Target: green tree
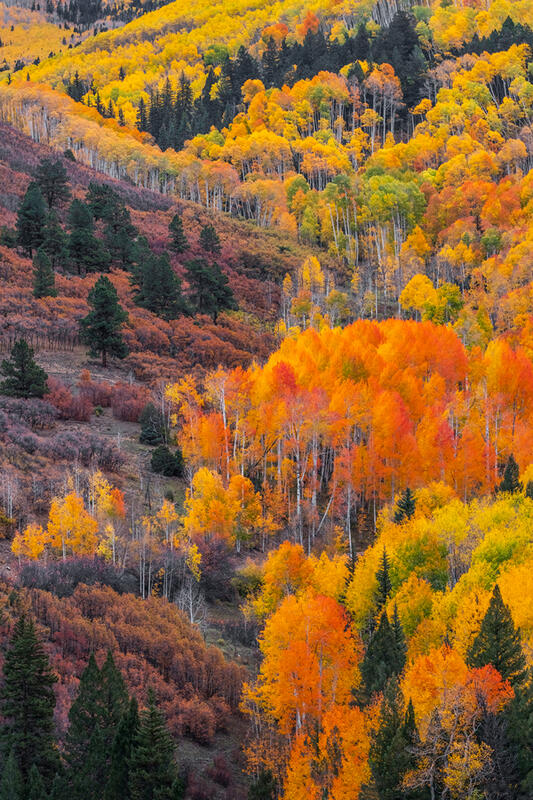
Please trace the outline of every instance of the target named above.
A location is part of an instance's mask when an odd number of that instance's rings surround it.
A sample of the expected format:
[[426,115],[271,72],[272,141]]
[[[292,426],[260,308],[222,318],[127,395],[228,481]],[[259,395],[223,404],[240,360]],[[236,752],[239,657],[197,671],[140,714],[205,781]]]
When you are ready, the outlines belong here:
[[409,487],[407,487],[398,500],[394,517],[394,522],[398,524],[407,519],[410,519],[414,515],[416,502]]
[[105,219],[107,224],[104,229],[104,241],[113,261],[119,264],[122,268],[126,269],[131,267],[135,261],[136,249],[136,239],[138,235],[138,231],[132,223],[130,212],[124,205],[118,203],[106,211]]
[[116,289],[106,276],[100,276],[89,293],[88,300],[91,310],[87,316],[80,321],[82,340],[90,346],[90,351],[92,355],[102,354],[102,365],[106,368],[108,355],[123,359],[127,354],[127,349],[121,334],[121,328],[128,317],[127,313],[119,304]]
[[27,783],[26,800],[43,800],[46,796],[45,786],[37,767],[33,764],[30,770]]
[[533,676],[530,670],[527,680],[521,685],[515,686],[515,696],[508,705],[505,712],[511,755],[517,770],[517,779],[515,783],[515,797],[519,800],[524,800],[533,796]]
[[57,296],[57,291],[55,287],[55,277],[51,262],[47,254],[43,248],[39,248],[36,253],[33,260],[33,294],[35,298],[52,297]]
[[203,226],[201,230],[199,239],[202,249],[206,252],[217,254],[221,252],[220,240],[216,230],[213,225],[209,224]]
[[106,785],[104,796],[104,800],[130,800],[131,796],[129,788],[130,763],[134,744],[138,733],[139,723],[138,705],[136,699],[132,698],[127,710],[123,715],[118,726],[111,750],[111,761],[109,775]]
[[226,309],[235,311],[238,307],[226,276],[217,264],[210,265],[205,259],[194,259],[186,263],[187,277],[191,289],[190,299],[198,313],[210,315],[216,324],[219,312]]
[[12,754],[23,780],[27,780],[32,766],[35,765],[46,785],[50,786],[55,774],[59,771],[60,763],[54,728],[54,710],[56,702],[54,688],[57,678],[50,668],[49,659],[36,633],[33,621],[23,615],[16,621],[4,664],[4,683],[0,695],[0,711],[3,721],[0,731],[3,752]]
[[47,204],[50,209],[70,198],[70,191],[68,187],[68,177],[66,169],[64,165],[60,159],[48,158],[44,158],[40,163],[35,172],[35,180],[38,185]]
[[404,701],[397,679],[393,678],[386,685],[380,709],[379,725],[373,736],[369,757],[369,762],[373,780],[379,800],[398,800],[410,796],[402,788],[403,777],[416,765],[413,750],[418,738],[414,716],[414,710],[411,702],[404,715],[403,709]]
[[150,690],[148,697],[148,707],[140,713],[140,725],[136,736],[130,764],[130,772],[129,787],[132,800],[180,800],[184,793],[182,784],[178,777],[174,759],[174,744],[168,731],[163,717],[156,705],[154,693]]
[[472,643],[467,654],[467,663],[473,667],[482,667],[490,664],[499,672],[501,676],[515,686],[522,684],[526,676],[526,663],[521,643],[520,631],[515,629],[510,609],[504,604],[498,584],[496,584],[486,613],[482,621],[479,633]]
[[91,210],[87,204],[78,199],[74,199],[69,209],[68,222],[70,233],[68,240],[68,252],[70,260],[75,267],[78,274],[82,275],[88,272],[108,270],[110,259],[110,255],[100,241],[94,236],[94,220]]
[[23,780],[13,751],[12,749],[3,767],[2,776],[0,782],[0,800],[23,800],[24,796],[23,788]]
[[262,770],[255,781],[250,786],[248,794],[248,800],[275,800],[278,796],[277,784],[270,770]]
[[131,282],[138,287],[134,297],[136,304],[167,320],[174,319],[187,312],[187,305],[181,291],[181,282],[179,278],[174,272],[170,264],[167,254],[157,255],[151,254],[137,267]]
[[189,243],[185,233],[182,218],[177,214],[175,214],[172,219],[169,225],[169,229],[171,236],[171,242],[170,246],[173,251],[177,253],[183,253],[189,249]]
[[513,454],[510,454],[505,467],[502,480],[499,485],[498,490],[500,492],[504,492],[515,493],[521,491],[522,485],[519,479],[519,468],[517,463],[514,458]]
[[41,247],[49,257],[53,268],[62,265],[66,262],[68,253],[67,242],[67,237],[59,223],[56,212],[52,210],[48,215],[46,223],[43,232],[43,238]]
[[0,384],[0,394],[21,398],[43,397],[47,390],[47,373],[33,360],[34,352],[24,339],[16,341],[13,346],[9,360],[3,360],[0,366],[0,373],[6,378]]
[[179,448],[173,453],[164,445],[158,445],[154,451],[151,458],[151,467],[154,472],[169,477],[182,477],[184,472],[184,464],[182,452]]
[[143,409],[139,417],[140,431],[140,435],[139,439],[141,443],[151,445],[156,445],[164,443],[167,439],[168,435],[168,426],[162,412],[152,403],[148,403]]
[[96,220],[109,220],[112,216],[120,203],[120,198],[116,191],[108,185],[90,181],[86,197],[86,202]]
[[17,233],[17,244],[27,252],[30,258],[34,250],[41,246],[43,242],[43,232],[47,218],[46,205],[39,186],[33,182],[29,186],[22,201],[17,213],[16,227]]
[[376,595],[376,605],[379,612],[386,604],[392,590],[389,571],[389,562],[385,546],[384,548],[379,567],[376,573],[376,577],[378,585]]
[[386,611],[383,611],[378,625],[371,637],[360,668],[364,691],[364,699],[368,699],[374,694],[383,690],[389,679],[400,674],[405,664],[405,654],[397,643],[397,637],[394,630],[390,624]]

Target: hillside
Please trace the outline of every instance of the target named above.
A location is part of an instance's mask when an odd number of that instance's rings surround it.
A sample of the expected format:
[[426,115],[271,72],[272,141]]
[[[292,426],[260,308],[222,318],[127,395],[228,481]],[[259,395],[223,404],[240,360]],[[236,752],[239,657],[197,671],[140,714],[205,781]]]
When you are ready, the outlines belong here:
[[0,800],[456,800],[530,800],[533,789],[533,607],[531,520],[533,513],[533,4],[532,0],[307,0],[204,0],[28,4],[1,6],[0,167]]

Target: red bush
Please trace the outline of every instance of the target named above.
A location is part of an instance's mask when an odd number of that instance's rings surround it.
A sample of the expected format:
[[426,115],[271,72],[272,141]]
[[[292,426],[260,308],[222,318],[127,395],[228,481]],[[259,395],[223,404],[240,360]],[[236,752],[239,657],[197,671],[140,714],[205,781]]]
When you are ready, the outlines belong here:
[[146,387],[122,382],[114,384],[112,390],[111,405],[114,418],[124,421],[138,422],[142,411],[149,401],[150,397],[150,393]]
[[113,388],[111,384],[104,382],[101,383],[93,382],[89,370],[84,370],[81,374],[78,383],[78,387],[80,396],[87,399],[94,406],[100,406],[104,408],[110,407]]
[[59,411],[60,419],[67,419],[79,421],[89,421],[93,410],[93,405],[87,397],[81,395],[73,395],[69,389],[59,380],[51,377],[48,377],[48,387],[49,391],[45,398]]

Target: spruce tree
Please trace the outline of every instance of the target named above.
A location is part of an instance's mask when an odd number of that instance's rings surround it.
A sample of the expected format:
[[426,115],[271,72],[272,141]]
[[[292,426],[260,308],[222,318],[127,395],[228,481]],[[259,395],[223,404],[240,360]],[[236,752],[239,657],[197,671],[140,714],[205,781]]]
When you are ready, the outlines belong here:
[[168,432],[168,427],[162,412],[152,403],[148,403],[143,409],[139,418],[140,429],[140,434],[139,441],[144,444],[153,445],[163,444],[167,440]]
[[251,785],[248,794],[248,800],[274,800],[278,797],[277,784],[270,770],[262,770],[255,781]]
[[54,728],[54,710],[56,702],[54,688],[57,678],[50,668],[48,657],[36,633],[33,621],[22,615],[16,623],[4,664],[4,685],[0,693],[0,711],[3,721],[0,731],[3,754],[11,753],[21,774],[23,781],[27,781],[32,765],[36,767],[46,785],[50,785],[60,766]]
[[392,628],[398,652],[405,658],[407,654],[407,644],[405,636],[398,612],[397,606],[395,603],[394,607],[392,623]]
[[389,679],[400,674],[405,664],[405,654],[397,644],[397,638],[393,629],[390,624],[386,611],[383,611],[377,628],[371,636],[365,655],[362,661],[360,670],[363,681],[363,699],[368,700],[374,693],[381,692]]
[[515,797],[525,800],[533,796],[533,675],[530,670],[528,678],[523,684],[515,687],[515,696],[510,702],[504,711],[507,724],[507,731],[511,752],[517,772],[515,784]]
[[169,229],[171,236],[171,242],[170,246],[173,251],[177,253],[183,253],[189,249],[189,243],[184,231],[182,218],[177,214],[175,214],[172,219],[169,225]]
[[0,800],[25,800],[24,795],[24,790],[23,781],[13,749],[11,750],[2,770],[2,775],[0,781]]
[[117,728],[111,751],[111,759],[109,775],[104,795],[104,800],[130,800],[129,782],[130,764],[133,748],[139,728],[139,718],[137,700],[132,698],[127,710],[123,715]]
[[402,781],[407,772],[414,767],[413,747],[417,735],[412,702],[404,715],[403,710],[403,697],[397,681],[394,677],[387,683],[381,705],[379,725],[373,737],[369,757],[369,764],[379,800],[396,800],[400,797],[408,798],[402,789]]
[[88,205],[78,199],[74,199],[70,207],[68,217],[68,222],[70,233],[68,240],[68,250],[69,258],[79,275],[83,275],[89,272],[108,270],[111,256],[94,234],[94,218]]
[[111,211],[107,212],[104,218],[107,224],[104,229],[104,237],[105,245],[110,254],[112,260],[124,269],[130,268],[134,263],[136,252],[136,240],[138,233],[136,227],[132,224],[130,212],[123,204],[117,203]]
[[150,690],[148,697],[148,707],[141,712],[139,728],[136,736],[130,763],[129,785],[131,800],[179,800],[183,795],[183,787],[178,777],[174,759],[174,747],[172,739],[167,729],[163,716],[156,706],[154,693]]
[[154,449],[151,459],[151,467],[154,472],[169,477],[183,477],[184,469],[184,464],[182,452],[179,448],[173,453],[164,445],[159,445]]
[[9,360],[3,360],[0,366],[0,372],[5,378],[0,384],[0,394],[18,398],[43,397],[47,390],[47,373],[33,360],[34,352],[24,339],[16,341],[13,346]]
[[190,300],[198,313],[210,315],[216,324],[219,312],[226,309],[235,311],[238,307],[226,276],[217,264],[210,265],[205,259],[194,259],[186,263],[187,277],[191,291]]
[[68,253],[67,244],[67,238],[59,222],[55,211],[51,211],[48,216],[43,232],[43,238],[41,247],[50,259],[53,268],[63,265],[66,261]]
[[102,365],[106,368],[108,355],[123,359],[128,352],[120,331],[128,316],[119,303],[116,289],[106,276],[100,276],[89,293],[88,300],[91,310],[87,316],[80,321],[82,340],[90,346],[91,355],[102,355]]
[[503,678],[510,681],[511,685],[518,686],[524,682],[526,675],[526,663],[524,654],[522,650],[520,632],[515,627],[509,607],[504,604],[498,584],[496,584],[486,613],[482,621],[479,633],[473,642],[467,654],[467,663],[473,667],[482,667],[490,664],[497,670]]
[[394,521],[397,525],[407,519],[411,519],[414,514],[415,510],[415,500],[409,487],[404,490],[397,503],[396,511],[394,515]]
[[498,491],[501,492],[515,493],[521,491],[522,485],[519,480],[519,468],[517,463],[514,458],[513,454],[510,454],[505,467],[502,480],[499,485]]
[[209,224],[202,227],[200,234],[200,245],[204,251],[215,254],[219,254],[221,250],[220,240],[216,230],[213,225]]
[[379,567],[376,573],[376,577],[378,585],[376,595],[376,606],[378,611],[384,607],[390,595],[392,587],[391,584],[389,570],[389,562],[385,546],[384,548]]
[[34,250],[41,246],[43,242],[43,232],[47,219],[46,205],[39,186],[35,183],[30,183],[17,213],[16,227],[17,233],[17,244],[24,249],[31,258]]
[[34,763],[30,770],[27,783],[26,796],[26,800],[43,800],[46,796],[45,785],[37,768]]
[[39,248],[36,253],[33,260],[33,294],[35,298],[52,297],[57,296],[57,291],[55,287],[55,277],[51,262],[48,256],[43,248]]
[[66,201],[70,196],[70,191],[68,187],[68,176],[64,165],[60,159],[46,158],[41,161],[35,173],[35,181],[39,186],[49,208],[51,209],[60,203]]
[[151,254],[137,267],[131,282],[139,288],[133,297],[136,304],[167,320],[175,319],[188,311],[186,302],[182,295],[180,278],[174,273],[167,254],[157,255]]
[[121,719],[128,708],[128,695],[124,679],[120,671],[116,666],[112,652],[109,651],[100,673],[101,681],[101,696],[103,708],[103,717],[102,726],[105,732],[106,748],[110,750],[116,730]]

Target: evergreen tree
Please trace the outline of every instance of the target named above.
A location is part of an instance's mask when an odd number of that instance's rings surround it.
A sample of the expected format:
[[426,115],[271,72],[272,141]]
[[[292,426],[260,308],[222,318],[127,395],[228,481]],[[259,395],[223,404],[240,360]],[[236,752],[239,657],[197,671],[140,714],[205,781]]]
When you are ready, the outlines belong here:
[[26,800],[43,800],[46,796],[45,785],[37,768],[34,763],[30,770],[27,783]]
[[50,259],[53,270],[58,266],[63,265],[66,261],[68,252],[67,247],[67,238],[58,220],[57,214],[52,210],[48,215],[46,224],[43,230],[43,235],[41,247]]
[[27,253],[31,257],[34,250],[41,246],[43,242],[43,231],[46,223],[47,215],[45,202],[40,189],[38,185],[33,182],[29,186],[22,201],[17,213],[16,227],[17,231],[17,242]]
[[522,485],[519,480],[519,468],[514,458],[513,454],[510,454],[505,467],[502,480],[499,485],[498,490],[500,492],[515,493],[522,490]]
[[397,503],[396,511],[394,515],[394,521],[397,525],[407,519],[411,519],[415,511],[415,500],[409,487],[404,490]]
[[202,249],[206,252],[217,254],[221,252],[220,240],[216,230],[213,225],[209,224],[202,227],[199,239]]
[[60,203],[69,199],[70,195],[70,191],[68,187],[68,176],[64,165],[60,159],[49,158],[45,158],[40,163],[35,173],[35,179],[50,210]]
[[51,262],[47,254],[43,248],[39,248],[36,253],[33,260],[33,294],[35,298],[52,297],[57,296],[57,291],[55,287],[55,277]]
[[90,207],[79,199],[75,199],[69,208],[68,223],[71,232],[68,241],[68,250],[70,259],[75,266],[78,274],[82,275],[88,272],[101,271],[109,267],[110,256],[99,240],[94,236],[94,219]]
[[179,448],[173,453],[164,445],[158,445],[154,451],[151,458],[151,467],[154,472],[169,477],[182,477],[184,472],[184,464],[182,452]]
[[141,443],[151,445],[156,445],[164,443],[167,439],[168,431],[166,422],[162,413],[152,402],[145,406],[140,415],[139,422],[141,430],[139,439]]
[[221,310],[228,309],[237,310],[237,305],[233,293],[229,285],[227,277],[217,264],[210,265],[205,259],[196,259],[186,263],[187,277],[191,290],[190,298],[197,312],[203,314],[211,315],[216,324],[218,315]]
[[119,304],[116,289],[106,276],[100,276],[89,293],[88,300],[91,310],[87,316],[80,322],[82,340],[90,346],[91,355],[102,355],[102,365],[106,368],[108,355],[124,358],[127,354],[127,349],[122,337],[120,330],[128,315]]
[[533,676],[530,671],[528,678],[522,685],[515,686],[515,696],[508,705],[505,711],[510,752],[516,772],[516,779],[512,785],[514,790],[513,800],[525,800],[533,797]]
[[25,340],[21,338],[13,346],[9,360],[1,361],[0,372],[6,379],[0,383],[0,394],[18,398],[43,397],[47,390],[47,374],[35,361],[33,357],[34,353]]
[[24,800],[24,789],[22,777],[13,750],[11,750],[2,771],[2,776],[0,780],[0,800]]
[[86,196],[86,203],[92,214],[95,220],[110,220],[115,212],[120,203],[120,198],[113,188],[108,185],[90,181]]
[[390,624],[386,611],[383,611],[377,628],[372,635],[360,668],[364,686],[363,698],[368,699],[375,693],[382,691],[389,679],[400,674],[405,664],[405,654],[398,646],[395,633]]
[[104,800],[130,800],[129,782],[130,764],[133,748],[139,730],[139,719],[138,708],[136,699],[132,697],[128,709],[123,715],[118,726],[111,750],[111,761],[109,774],[104,795]]
[[486,613],[482,621],[479,633],[473,642],[467,654],[467,663],[473,667],[482,667],[490,664],[496,669],[504,679],[509,680],[514,687],[524,682],[526,675],[526,663],[521,644],[520,630],[515,630],[514,624],[510,610],[504,603],[497,583],[496,584]]
[[130,268],[134,262],[136,252],[135,241],[138,235],[138,231],[131,221],[131,216],[129,210],[123,205],[119,204],[111,211],[106,213],[106,217],[107,223],[104,229],[104,241],[112,260],[117,263],[124,269]]
[[187,312],[187,305],[181,290],[181,281],[172,268],[166,253],[161,255],[151,254],[143,260],[135,270],[132,281],[138,288],[134,298],[136,304],[167,320],[174,319]]
[[411,702],[404,716],[403,709],[403,697],[397,681],[394,677],[387,684],[381,705],[379,726],[375,732],[370,749],[369,760],[373,780],[379,800],[398,800],[409,796],[402,788],[403,778],[415,765],[413,746],[418,736],[414,719],[414,710]]
[[389,572],[389,563],[386,549],[384,547],[379,568],[376,573],[376,577],[378,585],[376,596],[376,607],[379,612],[386,604],[392,589]]
[[183,795],[183,787],[178,777],[174,759],[174,747],[172,739],[167,729],[163,716],[156,706],[154,693],[150,690],[148,698],[148,707],[141,712],[139,728],[136,736],[131,758],[129,784],[131,800],[179,800]]
[[405,660],[407,653],[407,644],[405,636],[398,612],[397,606],[395,603],[393,615],[392,628],[397,648],[400,654]]
[[182,253],[189,249],[189,243],[185,234],[182,219],[178,214],[175,214],[172,219],[169,225],[169,230],[171,234],[171,249],[177,253]]
[[4,753],[11,753],[21,774],[23,781],[27,781],[32,765],[35,765],[46,785],[50,785],[60,766],[59,756],[54,734],[54,709],[56,701],[53,687],[58,679],[51,669],[48,658],[36,634],[33,622],[22,615],[15,624],[9,648],[5,656],[4,669],[4,683],[0,695],[0,711],[3,721],[0,731],[0,739]]
[[262,770],[255,781],[251,784],[248,794],[248,800],[274,800],[278,797],[277,784],[270,770]]
[[525,496],[533,500],[533,481],[528,481],[525,490]]

